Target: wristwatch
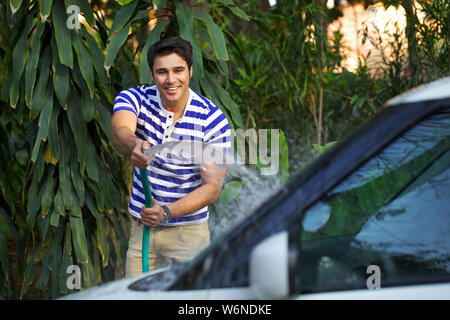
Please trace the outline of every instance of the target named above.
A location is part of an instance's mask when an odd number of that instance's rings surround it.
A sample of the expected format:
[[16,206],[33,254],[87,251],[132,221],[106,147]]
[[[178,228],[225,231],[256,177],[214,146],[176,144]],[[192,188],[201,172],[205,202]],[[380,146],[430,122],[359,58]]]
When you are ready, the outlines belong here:
[[162,217],[161,223],[166,223],[170,220],[172,219],[172,215],[170,209],[165,205],[160,206],[163,208],[164,212],[163,219]]

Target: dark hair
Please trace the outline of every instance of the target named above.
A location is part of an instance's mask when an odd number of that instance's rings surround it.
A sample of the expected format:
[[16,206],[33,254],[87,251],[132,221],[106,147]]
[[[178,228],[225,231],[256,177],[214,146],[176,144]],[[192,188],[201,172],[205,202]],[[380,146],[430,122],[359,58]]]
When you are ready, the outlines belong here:
[[154,60],[156,56],[163,56],[168,55],[172,53],[176,53],[182,57],[186,62],[189,69],[192,65],[192,46],[189,41],[182,39],[178,37],[172,37],[165,39],[161,40],[150,46],[147,54],[148,64],[151,72],[153,72],[153,68]]

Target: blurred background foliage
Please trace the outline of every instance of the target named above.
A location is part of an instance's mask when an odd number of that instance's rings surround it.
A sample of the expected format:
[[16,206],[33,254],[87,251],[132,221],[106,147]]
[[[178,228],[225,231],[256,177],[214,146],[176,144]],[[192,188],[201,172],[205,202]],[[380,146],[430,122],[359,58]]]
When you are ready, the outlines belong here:
[[[123,277],[128,228],[127,204],[129,193],[130,169],[128,160],[117,153],[111,145],[109,124],[114,97],[123,89],[150,83],[146,54],[149,46],[161,38],[178,35],[192,42],[194,47],[194,75],[190,87],[214,101],[226,114],[233,128],[281,129],[280,143],[284,162],[280,175],[283,179],[300,170],[315,157],[379,111],[388,99],[409,88],[450,74],[450,4],[445,0],[427,1],[423,0],[347,1],[348,5],[395,7],[403,9],[406,27],[395,26],[387,31],[367,27],[361,29],[361,40],[380,54],[376,63],[371,63],[371,51],[360,56],[354,69],[350,69],[344,64],[346,53],[342,32],[338,29],[331,32],[329,26],[344,14],[338,1],[304,0],[278,1],[272,7],[267,0],[161,0],[157,1],[47,0],[0,0],[0,256],[0,299],[54,298],[67,293],[67,266],[74,264],[82,268],[83,289]],[[229,203],[242,187],[238,177],[229,184],[222,201]],[[80,26],[76,22],[72,4],[80,8]]]

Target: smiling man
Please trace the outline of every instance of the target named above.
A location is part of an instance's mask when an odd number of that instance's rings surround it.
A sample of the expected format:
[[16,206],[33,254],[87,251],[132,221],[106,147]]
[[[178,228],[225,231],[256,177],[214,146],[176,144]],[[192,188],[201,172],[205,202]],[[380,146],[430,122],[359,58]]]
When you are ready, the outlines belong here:
[[[208,170],[200,169],[198,164],[181,164],[157,157],[149,164],[143,153],[144,150],[169,141],[201,141],[229,151],[231,147],[231,134],[227,119],[220,109],[207,99],[189,88],[189,84],[192,73],[192,47],[189,42],[177,37],[173,37],[157,42],[149,48],[148,59],[151,75],[155,85],[151,86],[141,86],[122,91],[115,99],[113,116],[111,122],[113,143],[119,152],[131,157],[131,163],[135,166],[128,212],[132,215],[129,247],[127,252],[126,275],[130,276],[142,273],[142,244],[143,224],[151,227],[149,246],[149,270],[164,266],[170,260],[187,261],[198,251],[208,246],[210,242],[210,237],[207,223],[209,215],[208,206],[217,200],[222,188],[226,168],[212,167]],[[153,200],[152,208],[145,207],[145,198],[142,185],[140,181],[139,168],[147,168]]]

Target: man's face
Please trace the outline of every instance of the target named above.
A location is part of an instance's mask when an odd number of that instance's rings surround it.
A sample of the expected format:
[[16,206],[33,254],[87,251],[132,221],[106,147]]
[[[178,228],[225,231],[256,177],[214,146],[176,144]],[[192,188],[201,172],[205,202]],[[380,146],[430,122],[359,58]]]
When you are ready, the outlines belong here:
[[192,67],[188,68],[186,61],[179,55],[175,53],[170,53],[172,54],[161,56],[156,56],[154,60],[153,68],[151,75],[160,93],[162,104],[163,102],[164,107],[175,107],[179,103],[187,103],[189,96],[189,81],[192,74]]

